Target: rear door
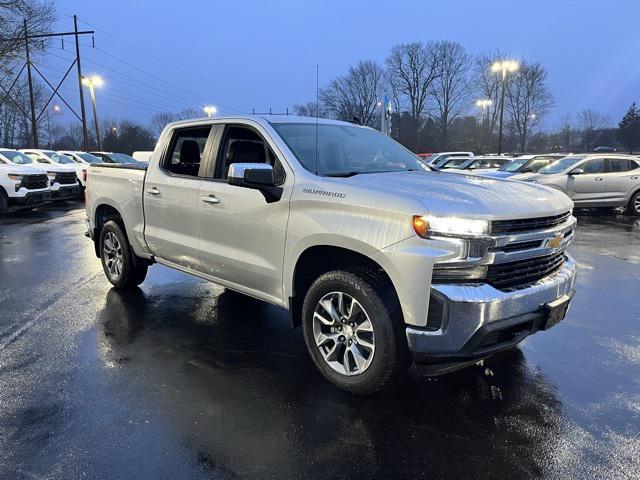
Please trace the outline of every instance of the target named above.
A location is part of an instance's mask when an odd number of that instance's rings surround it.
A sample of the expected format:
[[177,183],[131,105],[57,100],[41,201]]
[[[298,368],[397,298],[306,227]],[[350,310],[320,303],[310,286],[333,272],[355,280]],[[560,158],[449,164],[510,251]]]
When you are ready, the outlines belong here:
[[[293,181],[293,173],[282,159],[275,154],[277,150],[265,133],[249,125],[231,124],[226,126],[218,142],[216,159],[201,186],[199,203],[200,239],[201,258],[205,273],[222,280],[228,284],[241,286],[266,299],[283,299],[282,273],[286,230],[289,213],[289,198]],[[227,173],[230,163],[269,163],[274,166],[275,181],[284,188],[280,200],[268,202],[261,191],[227,184]]]
[[631,159],[617,158],[607,158],[605,164],[605,191],[604,196],[606,201],[614,206],[625,205],[628,197],[634,189],[640,186],[640,165],[635,161]]
[[205,166],[205,154],[212,130],[212,125],[199,125],[189,127],[175,128],[158,164],[154,164],[149,167],[144,185],[145,239],[151,251],[157,258],[188,270],[201,271],[198,232],[198,219],[200,204],[200,187]]
[[592,158],[576,166],[573,170],[582,169],[585,173],[572,175],[570,171],[567,184],[569,196],[577,204],[584,206],[595,206],[602,201],[604,193],[604,158]]

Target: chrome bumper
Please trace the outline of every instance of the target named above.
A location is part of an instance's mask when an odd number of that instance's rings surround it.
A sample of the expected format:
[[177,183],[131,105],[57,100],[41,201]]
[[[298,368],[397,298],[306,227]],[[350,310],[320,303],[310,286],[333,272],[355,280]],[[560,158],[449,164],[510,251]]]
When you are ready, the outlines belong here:
[[576,266],[572,258],[567,254],[567,260],[559,270],[526,288],[509,292],[500,291],[488,284],[470,285],[440,284],[432,286],[432,290],[444,303],[444,313],[441,327],[436,332],[414,327],[407,327],[406,332],[410,348],[416,358],[426,358],[461,359],[485,356],[494,352],[489,348],[483,346],[479,338],[500,328],[513,328],[519,325],[532,325],[529,329],[524,328],[522,332],[514,336],[512,344],[496,344],[495,351],[505,348],[517,343],[530,334],[537,331],[544,316],[544,305],[564,297],[569,299],[573,296],[576,271]]

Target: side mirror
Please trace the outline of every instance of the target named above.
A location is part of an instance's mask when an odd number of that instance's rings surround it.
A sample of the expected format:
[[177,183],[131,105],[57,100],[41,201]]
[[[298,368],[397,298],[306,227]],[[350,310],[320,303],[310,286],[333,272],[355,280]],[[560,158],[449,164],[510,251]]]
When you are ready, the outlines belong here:
[[263,163],[232,163],[229,168],[227,178],[227,182],[232,185],[248,188],[259,189],[264,188],[275,187],[275,182],[273,168],[271,165]]
[[577,168],[568,173],[570,176],[579,175],[581,175],[585,173],[583,169],[579,168]]

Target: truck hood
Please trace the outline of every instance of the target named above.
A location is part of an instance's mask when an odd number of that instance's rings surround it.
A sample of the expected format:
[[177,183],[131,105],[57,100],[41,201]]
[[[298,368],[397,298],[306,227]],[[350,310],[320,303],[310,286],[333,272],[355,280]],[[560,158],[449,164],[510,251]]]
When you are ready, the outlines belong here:
[[26,166],[20,166],[16,164],[11,165],[0,163],[0,174],[6,174],[27,175],[31,174],[36,175],[45,173],[42,169]]
[[502,220],[548,216],[560,214],[573,208],[573,202],[562,192],[540,185],[509,180],[493,179],[478,176],[433,171],[429,172],[393,172],[373,174],[363,174],[344,179],[348,183],[362,186],[374,191],[384,191],[419,199],[424,205],[428,213],[438,216],[456,216]]

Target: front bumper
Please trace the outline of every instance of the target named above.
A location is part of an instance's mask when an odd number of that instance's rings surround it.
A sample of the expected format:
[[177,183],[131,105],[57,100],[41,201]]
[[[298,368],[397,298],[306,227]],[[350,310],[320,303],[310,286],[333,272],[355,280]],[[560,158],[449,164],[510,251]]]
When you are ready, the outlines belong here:
[[9,197],[9,206],[13,208],[24,208],[33,207],[49,202],[51,199],[51,192],[48,190],[37,191],[29,192],[21,197]]
[[498,290],[488,284],[470,285],[440,284],[432,286],[432,294],[443,303],[441,327],[434,331],[411,326],[406,329],[409,346],[417,363],[462,362],[482,358],[515,345],[531,334],[537,332],[544,324],[546,317],[543,306],[562,298],[570,299],[573,295],[576,271],[576,265],[569,255],[559,270],[526,288],[507,292]]
[[61,185],[59,189],[56,190],[52,190],[52,198],[56,200],[60,200],[78,197],[81,193],[80,187],[76,184],[74,185]]

